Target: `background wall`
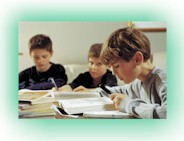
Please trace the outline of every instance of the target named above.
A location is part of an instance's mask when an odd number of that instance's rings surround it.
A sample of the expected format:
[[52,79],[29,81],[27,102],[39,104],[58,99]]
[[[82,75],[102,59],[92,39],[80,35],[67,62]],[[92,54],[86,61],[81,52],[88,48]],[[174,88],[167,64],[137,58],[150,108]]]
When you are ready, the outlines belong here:
[[[28,67],[33,65],[32,61],[29,55],[28,44],[29,39],[33,36],[37,34],[45,34],[49,36],[53,42],[53,46],[54,54],[51,61],[65,65],[68,64],[87,64],[87,54],[90,46],[94,43],[99,43],[104,41],[109,35],[111,33],[117,29],[125,27],[127,24],[127,22],[19,22],[19,53],[22,53],[22,55],[19,55],[19,72]],[[152,52],[166,52],[166,32],[147,32],[146,34],[151,42],[152,48]]]

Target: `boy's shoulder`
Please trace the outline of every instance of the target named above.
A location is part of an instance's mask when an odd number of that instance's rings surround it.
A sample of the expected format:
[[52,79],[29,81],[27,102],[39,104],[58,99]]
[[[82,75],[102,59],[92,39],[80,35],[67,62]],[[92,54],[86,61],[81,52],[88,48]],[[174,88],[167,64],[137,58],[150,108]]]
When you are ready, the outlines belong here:
[[156,67],[152,70],[152,74],[155,75],[159,76],[160,77],[166,77],[166,70]]
[[58,63],[56,64],[52,62],[51,61],[52,67],[51,65],[50,70],[60,71],[64,71],[65,70],[64,66]]
[[23,70],[20,72],[19,71],[19,76],[29,76],[31,74],[35,74],[36,72],[36,66],[32,66],[32,67],[27,68]]
[[156,83],[163,84],[164,83],[165,85],[167,77],[166,72],[166,70],[156,67],[154,67],[154,68],[148,76],[146,80],[144,81],[149,84],[149,83],[153,83],[158,84]]
[[89,72],[90,71],[85,71],[87,72],[81,72],[80,75],[87,76],[91,76]]
[[53,68],[54,67],[60,67],[64,68],[64,66],[62,64],[50,62]]
[[78,74],[78,78],[83,79],[83,78],[86,79],[92,79],[91,75],[90,75],[89,71],[85,71],[87,72],[82,72]]
[[36,66],[32,66],[30,67],[29,67],[21,71],[22,72],[28,72],[36,70]]

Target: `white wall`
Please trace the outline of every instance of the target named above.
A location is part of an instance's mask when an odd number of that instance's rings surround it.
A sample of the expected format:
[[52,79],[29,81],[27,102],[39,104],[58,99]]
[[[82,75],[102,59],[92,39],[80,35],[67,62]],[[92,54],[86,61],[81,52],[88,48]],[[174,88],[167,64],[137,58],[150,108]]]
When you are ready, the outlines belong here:
[[[29,55],[28,44],[29,39],[33,36],[37,34],[45,34],[49,36],[53,42],[53,46],[54,54],[51,61],[56,63],[67,64],[87,64],[87,54],[90,46],[94,43],[104,42],[104,41],[109,35],[111,33],[117,29],[125,27],[127,24],[127,22],[19,22],[19,53],[23,53],[23,55],[19,55],[19,72],[28,67],[33,65],[32,61]],[[166,51],[166,32],[157,32],[155,33],[146,33],[151,42],[152,47],[152,51],[155,52]]]
[[53,42],[53,46],[54,54],[52,60],[52,61],[56,63],[67,64],[72,64],[76,63],[81,64],[86,64],[87,62],[87,54],[90,46],[94,43],[99,43],[104,42],[104,41],[110,33],[119,28],[125,27],[126,23],[120,22],[20,22],[19,25],[19,52],[23,53],[23,55],[19,55],[19,71],[20,71],[32,65],[32,61],[29,56],[28,43],[29,39],[36,34],[41,34],[39,33],[45,34],[49,36]]

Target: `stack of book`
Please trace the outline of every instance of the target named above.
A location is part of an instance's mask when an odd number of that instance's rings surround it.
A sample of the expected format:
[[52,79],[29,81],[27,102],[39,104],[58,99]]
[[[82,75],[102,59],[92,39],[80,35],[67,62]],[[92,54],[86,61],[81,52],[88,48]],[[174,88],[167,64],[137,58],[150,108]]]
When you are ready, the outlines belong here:
[[118,112],[115,108],[113,101],[106,95],[100,95],[99,93],[93,92],[62,92],[44,91],[22,90],[20,91],[19,92],[19,118],[55,118],[57,117],[55,116],[59,114],[62,118],[82,118],[80,117],[87,118],[129,118],[129,115],[125,113]]
[[43,90],[45,91],[37,90],[20,90],[19,93],[19,118],[54,118],[55,116],[55,112],[51,107],[55,100],[55,98],[50,95],[50,91]]

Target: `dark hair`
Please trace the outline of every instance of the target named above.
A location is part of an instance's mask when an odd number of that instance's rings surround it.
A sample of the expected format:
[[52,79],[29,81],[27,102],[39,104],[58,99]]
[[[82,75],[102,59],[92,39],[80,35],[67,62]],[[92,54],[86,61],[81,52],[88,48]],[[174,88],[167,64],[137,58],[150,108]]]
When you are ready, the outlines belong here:
[[42,34],[38,34],[34,36],[29,40],[29,51],[31,54],[32,50],[37,49],[45,49],[50,52],[54,51],[52,49],[52,43],[51,39],[47,36]]
[[96,43],[92,45],[91,46],[88,53],[88,58],[91,57],[96,57],[96,58],[100,57],[100,55],[102,47],[102,43]]
[[151,52],[150,49],[150,43],[148,38],[142,32],[137,29],[135,29],[132,27],[127,27],[125,28],[116,30],[116,31],[112,33],[103,45],[103,47],[101,53],[101,60],[104,64],[108,65],[112,59],[123,59],[127,61],[130,61],[131,59],[137,51],[139,51],[143,54],[144,60],[145,61],[149,59],[150,57]]

